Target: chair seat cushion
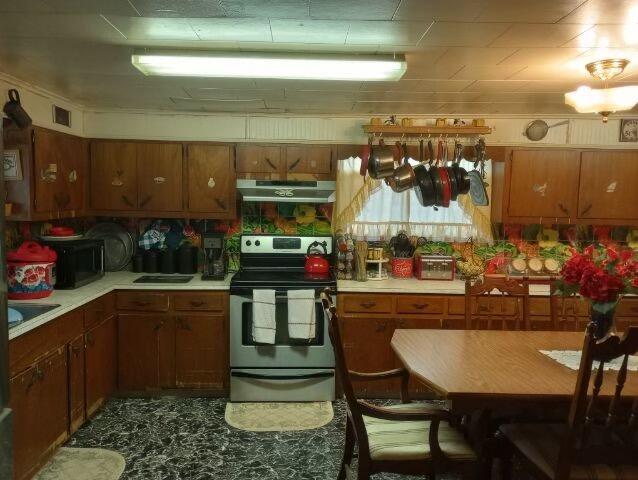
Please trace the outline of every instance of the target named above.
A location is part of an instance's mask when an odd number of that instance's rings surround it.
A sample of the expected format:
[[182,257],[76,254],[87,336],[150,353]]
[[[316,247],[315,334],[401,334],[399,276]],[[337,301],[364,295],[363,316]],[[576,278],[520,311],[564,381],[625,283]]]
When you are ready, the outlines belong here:
[[[376,460],[422,460],[430,458],[429,433],[430,421],[396,421],[379,419],[367,416],[363,416],[368,438],[371,459]],[[462,434],[453,429],[447,422],[440,422],[438,436],[441,449],[445,455],[455,460],[476,460],[476,454],[465,440]],[[417,404],[402,404],[385,408],[400,411],[412,411],[417,412],[422,411]]]
[[[519,452],[540,469],[548,477],[553,478],[561,443],[567,432],[565,424],[539,424],[510,424],[501,426],[500,430]],[[612,465],[597,464],[587,465],[577,464],[572,467],[569,480],[638,480],[638,466],[630,465]]]

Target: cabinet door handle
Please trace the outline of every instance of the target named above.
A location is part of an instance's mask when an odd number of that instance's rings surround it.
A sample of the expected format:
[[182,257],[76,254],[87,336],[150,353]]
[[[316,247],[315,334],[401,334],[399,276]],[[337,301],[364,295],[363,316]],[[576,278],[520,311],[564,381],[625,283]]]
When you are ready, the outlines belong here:
[[206,304],[204,303],[206,302],[202,301],[193,300],[190,302],[191,306],[196,307],[200,307]]
[[268,158],[265,158],[266,163],[270,166],[272,170],[277,170],[277,168],[273,162]]
[[226,210],[227,209],[226,205],[223,201],[218,198],[215,198],[215,202],[217,203],[218,207],[222,209],[222,210]]
[[132,302],[135,306],[139,306],[141,307],[150,305],[151,302],[142,300],[135,300]]
[[360,306],[364,308],[369,309],[375,306],[376,306],[376,302],[364,302],[360,303]]
[[387,328],[387,322],[383,322],[382,324],[377,325],[376,330],[376,332],[382,332],[386,330]]
[[429,304],[428,303],[416,304],[418,303],[413,303],[412,305],[415,309],[422,310],[426,308]]
[[146,198],[141,201],[139,205],[140,207],[144,207],[152,198],[151,194],[150,196],[149,194]]
[[73,355],[77,357],[79,354],[81,350],[80,347],[76,346],[72,346],[71,349]]
[[164,325],[164,321],[161,321],[157,324],[156,324],[153,330],[156,332],[160,330]]
[[569,212],[567,208],[561,203],[559,201],[558,205],[559,209],[567,216],[569,216]]
[[297,158],[294,162],[291,163],[289,167],[289,171],[291,171],[301,162],[301,158]]
[[584,216],[585,215],[592,209],[593,205],[594,204],[590,204],[584,208],[580,215],[580,216]]
[[122,195],[121,197],[123,202],[128,206],[130,207],[134,207],[133,203],[130,201],[126,195]]
[[178,316],[177,320],[179,327],[183,330],[192,331],[192,329],[191,327],[183,318],[179,317]]
[[478,307],[479,311],[489,311],[489,307],[485,305],[479,305]]

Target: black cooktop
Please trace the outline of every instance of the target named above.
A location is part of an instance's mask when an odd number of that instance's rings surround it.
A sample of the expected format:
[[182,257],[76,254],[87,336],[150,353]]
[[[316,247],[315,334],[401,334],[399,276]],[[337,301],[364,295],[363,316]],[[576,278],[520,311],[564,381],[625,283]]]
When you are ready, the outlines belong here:
[[248,270],[244,269],[236,273],[231,280],[231,290],[235,288],[272,288],[270,289],[313,288],[317,288],[336,287],[336,280],[332,272],[325,274],[309,274],[302,270],[271,270],[267,271],[259,270]]

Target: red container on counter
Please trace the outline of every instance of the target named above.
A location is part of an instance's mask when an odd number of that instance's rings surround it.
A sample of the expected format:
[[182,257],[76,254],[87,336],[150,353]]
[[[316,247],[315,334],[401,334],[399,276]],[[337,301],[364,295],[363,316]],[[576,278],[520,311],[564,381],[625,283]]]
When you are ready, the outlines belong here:
[[52,293],[55,282],[55,263],[57,259],[57,253],[48,247],[44,247],[33,241],[25,241],[18,249],[7,253],[7,276],[8,298],[17,300],[36,299],[48,297]]
[[411,278],[413,274],[413,257],[407,258],[393,258],[391,261],[391,266],[392,276],[396,278]]

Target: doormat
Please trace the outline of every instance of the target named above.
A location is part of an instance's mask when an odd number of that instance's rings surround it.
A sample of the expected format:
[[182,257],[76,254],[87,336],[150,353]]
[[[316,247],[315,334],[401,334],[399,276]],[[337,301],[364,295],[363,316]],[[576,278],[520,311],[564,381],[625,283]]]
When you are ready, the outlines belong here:
[[276,431],[295,431],[319,428],[329,423],[333,419],[334,415],[331,401],[321,402],[279,403],[227,403],[225,413],[225,419],[228,424],[238,429],[257,432]]
[[70,448],[62,447],[34,478],[34,480],[118,480],[125,469],[125,461],[122,455],[113,451],[97,448]]

